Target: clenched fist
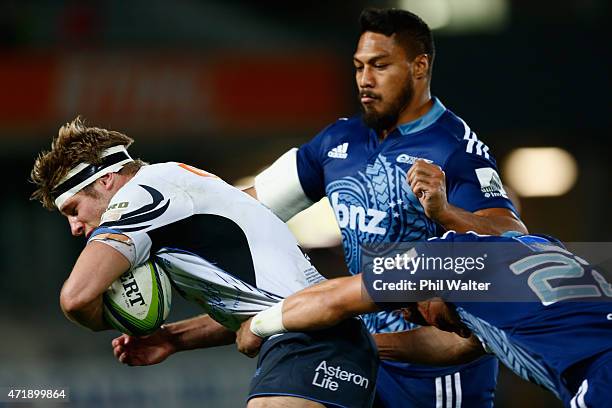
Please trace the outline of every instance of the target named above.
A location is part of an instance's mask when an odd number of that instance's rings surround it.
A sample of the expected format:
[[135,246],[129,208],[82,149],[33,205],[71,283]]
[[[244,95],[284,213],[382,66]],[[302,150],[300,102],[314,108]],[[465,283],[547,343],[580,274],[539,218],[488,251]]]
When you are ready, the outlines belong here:
[[445,174],[441,167],[422,159],[418,159],[409,170],[407,174],[407,181],[415,195],[419,200],[424,209],[426,216],[435,221],[439,221],[440,215],[447,211],[449,205],[447,200]]

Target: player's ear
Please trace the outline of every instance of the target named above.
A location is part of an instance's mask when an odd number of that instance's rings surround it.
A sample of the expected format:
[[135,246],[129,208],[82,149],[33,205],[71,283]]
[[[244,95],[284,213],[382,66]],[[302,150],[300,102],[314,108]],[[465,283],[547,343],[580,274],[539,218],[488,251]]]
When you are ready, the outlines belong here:
[[99,178],[97,181],[105,190],[111,190],[116,181],[116,179],[117,173],[109,173]]
[[430,64],[430,59],[429,55],[425,54],[420,54],[416,56],[412,63],[413,67],[413,77],[418,80],[426,78],[428,76]]

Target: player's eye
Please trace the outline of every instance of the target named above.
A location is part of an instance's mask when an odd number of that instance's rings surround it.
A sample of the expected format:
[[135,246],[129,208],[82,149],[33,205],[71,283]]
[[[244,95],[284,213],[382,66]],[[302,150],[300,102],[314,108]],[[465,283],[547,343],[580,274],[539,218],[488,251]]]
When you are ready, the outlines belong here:
[[379,70],[385,69],[389,64],[376,63],[378,64],[374,64],[374,67]]
[[364,71],[363,70],[363,66],[355,66],[355,70],[358,72]]

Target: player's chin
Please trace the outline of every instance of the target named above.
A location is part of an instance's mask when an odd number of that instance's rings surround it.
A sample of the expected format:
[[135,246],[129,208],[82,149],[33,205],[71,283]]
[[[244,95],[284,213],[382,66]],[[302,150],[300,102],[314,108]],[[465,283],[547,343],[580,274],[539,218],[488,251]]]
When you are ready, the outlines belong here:
[[361,106],[363,111],[366,116],[369,116],[373,118],[373,119],[377,118],[381,116],[381,110],[376,107],[378,100],[374,100],[374,101],[367,103],[361,103]]

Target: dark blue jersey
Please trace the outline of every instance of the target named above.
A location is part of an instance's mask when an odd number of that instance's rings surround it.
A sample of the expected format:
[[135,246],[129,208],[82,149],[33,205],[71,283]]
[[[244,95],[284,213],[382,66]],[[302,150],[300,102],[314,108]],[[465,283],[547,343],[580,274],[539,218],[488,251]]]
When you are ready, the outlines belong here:
[[[419,119],[402,125],[392,132],[381,142],[375,132],[364,124],[360,117],[339,120],[329,126],[307,144],[301,146],[297,154],[298,175],[303,189],[307,196],[315,202],[327,194],[341,230],[346,262],[351,273],[358,274],[362,247],[388,243],[423,240],[437,235],[439,227],[425,216],[422,206],[411,190],[406,179],[406,173],[417,158],[428,159],[445,170],[448,200],[451,204],[472,212],[482,209],[500,207],[515,210],[506,195],[498,175],[495,161],[486,145],[478,139],[465,122],[443,106],[438,99],[434,97],[434,105],[428,113]],[[371,333],[406,330],[410,327],[399,315],[386,313],[366,316],[365,321]]]
[[[363,273],[364,283],[372,297],[380,300],[382,295],[375,289],[374,280],[401,282],[412,281],[416,283],[410,295],[426,297],[435,296],[452,301],[461,320],[478,337],[486,348],[493,353],[506,365],[523,378],[543,386],[563,399],[577,391],[568,384],[577,384],[572,367],[612,349],[612,288],[603,270],[598,270],[579,257],[566,250],[559,242],[544,236],[525,235],[507,236],[481,236],[473,233],[461,234],[450,232],[439,238],[433,238],[427,243],[417,244],[414,251],[423,259],[448,259],[447,254],[457,259],[475,251],[464,244],[476,244],[487,257],[483,268],[463,269],[460,275],[457,270],[440,268],[413,273],[396,271],[387,274]],[[487,289],[474,297],[450,282],[489,282]],[[401,305],[395,303],[377,302],[383,308],[394,309]],[[435,282],[431,288],[420,284],[424,277]],[[476,302],[477,298],[486,299],[486,302]],[[471,290],[477,291],[475,283]]]

